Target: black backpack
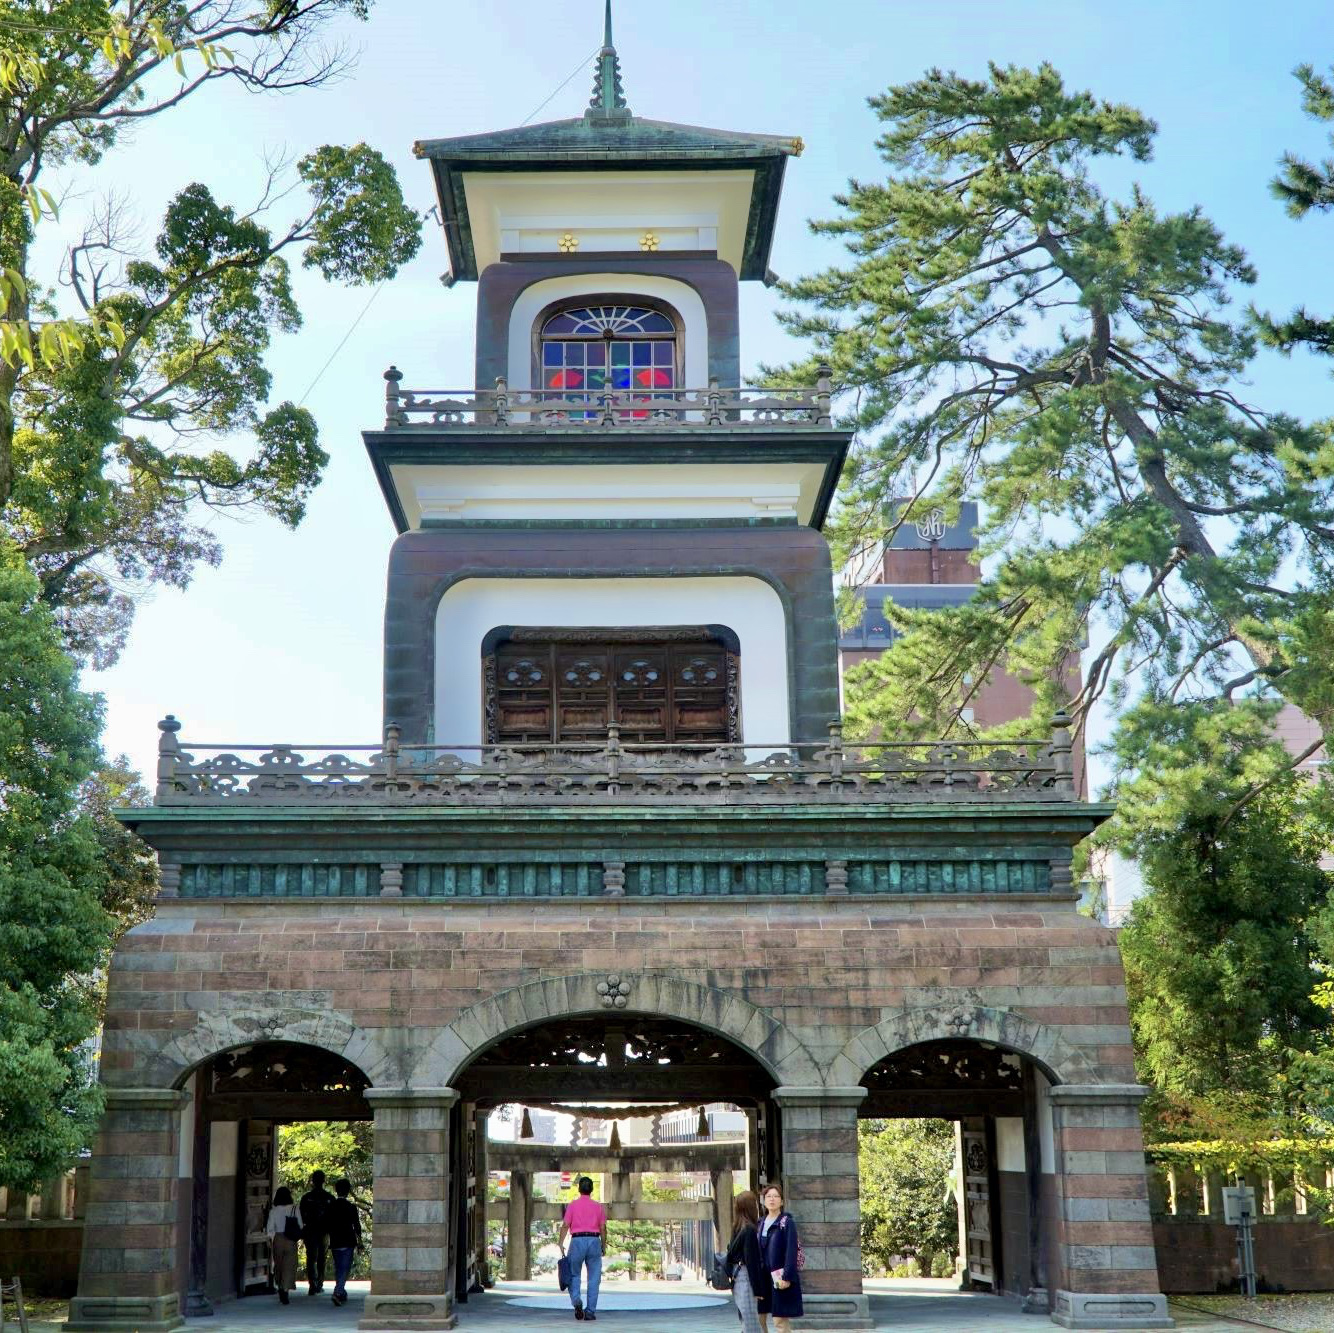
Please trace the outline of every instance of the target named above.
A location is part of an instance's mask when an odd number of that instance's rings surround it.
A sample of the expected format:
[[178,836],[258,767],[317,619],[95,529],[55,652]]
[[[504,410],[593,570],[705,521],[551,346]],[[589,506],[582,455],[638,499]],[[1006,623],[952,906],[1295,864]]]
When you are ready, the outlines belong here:
[[713,1267],[708,1280],[711,1287],[719,1291],[729,1291],[733,1289],[733,1270],[728,1266],[725,1253],[721,1252],[714,1252]]

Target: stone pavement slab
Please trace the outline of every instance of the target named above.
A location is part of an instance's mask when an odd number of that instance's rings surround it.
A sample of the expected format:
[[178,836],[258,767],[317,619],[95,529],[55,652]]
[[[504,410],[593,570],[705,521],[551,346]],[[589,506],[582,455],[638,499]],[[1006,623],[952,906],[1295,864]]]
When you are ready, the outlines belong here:
[[[1020,1314],[1014,1302],[984,1294],[960,1292],[949,1282],[870,1280],[867,1287],[878,1333],[1040,1333],[1057,1327],[1044,1317]],[[616,1283],[605,1286],[598,1322],[623,1333],[738,1333],[739,1323],[729,1301],[696,1284]],[[335,1309],[326,1295],[311,1297],[298,1290],[285,1308],[272,1296],[257,1296],[220,1305],[214,1317],[188,1320],[188,1333],[355,1333],[369,1284],[352,1283],[348,1305]],[[527,1283],[504,1283],[458,1308],[460,1333],[524,1333],[528,1330],[574,1329],[576,1322],[550,1278]],[[1237,1333],[1250,1325],[1193,1314],[1173,1306],[1172,1313],[1187,1333]],[[57,1333],[61,1325],[40,1321],[32,1324],[32,1333]],[[810,1320],[796,1326],[802,1333],[819,1333]]]

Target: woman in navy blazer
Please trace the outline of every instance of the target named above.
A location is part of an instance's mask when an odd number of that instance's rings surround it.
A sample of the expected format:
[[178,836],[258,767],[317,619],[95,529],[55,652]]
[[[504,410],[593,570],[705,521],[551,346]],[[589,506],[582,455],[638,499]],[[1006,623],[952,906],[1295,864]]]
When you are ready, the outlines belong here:
[[792,1333],[789,1320],[804,1315],[798,1261],[798,1235],[795,1220],[785,1208],[782,1187],[776,1182],[771,1182],[764,1187],[762,1198],[766,1214],[760,1223],[760,1241],[766,1269],[772,1274],[773,1286],[769,1308],[778,1333]]

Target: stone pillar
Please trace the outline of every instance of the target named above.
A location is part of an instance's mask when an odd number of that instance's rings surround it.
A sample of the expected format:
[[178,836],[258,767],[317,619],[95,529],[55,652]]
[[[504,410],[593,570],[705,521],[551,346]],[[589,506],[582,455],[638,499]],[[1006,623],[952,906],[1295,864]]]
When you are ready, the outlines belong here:
[[188,1103],[189,1093],[166,1089],[106,1088],[106,1108],[92,1157],[78,1293],[71,1304],[67,1330],[88,1333],[110,1333],[114,1330],[163,1333],[183,1327],[177,1266],[179,1137],[182,1108]]
[[726,1250],[730,1242],[732,1225],[733,1201],[735,1191],[733,1173],[729,1168],[710,1171],[713,1202],[714,1245],[716,1249]]
[[25,1222],[29,1220],[31,1205],[31,1197],[27,1192],[12,1188],[7,1191],[4,1220],[8,1222]]
[[1061,1085],[1050,1088],[1056,1163],[1055,1187],[1058,1211],[1057,1272],[1052,1274],[1054,1323],[1067,1328],[1173,1328],[1158,1281],[1139,1110],[1147,1090],[1139,1085]]
[[448,1211],[449,1113],[459,1094],[451,1088],[406,1089],[370,1088],[365,1092],[374,1114],[374,1227],[371,1294],[367,1298],[360,1329],[452,1329],[457,1322],[451,1306],[455,1272],[450,1251]]
[[788,1206],[796,1220],[808,1263],[802,1277],[804,1307],[810,1327],[822,1329],[873,1329],[867,1299],[862,1290],[857,1137],[857,1109],[867,1092],[862,1086],[836,1088],[784,1086],[770,1094],[781,1109],[781,1165]]
[[40,1220],[59,1220],[64,1218],[66,1213],[65,1202],[65,1178],[62,1173],[43,1179],[40,1188]]
[[511,1171],[509,1196],[507,1207],[507,1231],[505,1257],[506,1279],[524,1281],[531,1279],[531,1261],[532,1179],[529,1172]]

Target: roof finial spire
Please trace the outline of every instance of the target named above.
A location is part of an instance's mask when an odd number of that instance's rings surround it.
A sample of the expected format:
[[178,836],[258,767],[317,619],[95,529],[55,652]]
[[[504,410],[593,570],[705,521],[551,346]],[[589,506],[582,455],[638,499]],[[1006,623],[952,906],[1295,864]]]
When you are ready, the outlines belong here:
[[619,59],[613,40],[611,0],[606,0],[605,9],[603,45],[598,55],[592,97],[586,117],[625,119],[630,117],[624,94]]

